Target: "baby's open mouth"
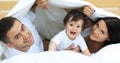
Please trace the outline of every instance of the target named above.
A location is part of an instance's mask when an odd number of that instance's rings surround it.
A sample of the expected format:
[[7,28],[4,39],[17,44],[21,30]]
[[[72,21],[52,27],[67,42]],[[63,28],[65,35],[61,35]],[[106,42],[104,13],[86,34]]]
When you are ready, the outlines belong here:
[[74,35],[77,33],[72,31],[70,32],[73,36]]

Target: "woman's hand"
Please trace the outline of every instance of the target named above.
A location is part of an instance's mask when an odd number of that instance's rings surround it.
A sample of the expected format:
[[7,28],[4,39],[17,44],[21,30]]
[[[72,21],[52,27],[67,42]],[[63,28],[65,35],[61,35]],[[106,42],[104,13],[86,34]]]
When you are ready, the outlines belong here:
[[45,10],[48,9],[47,2],[48,4],[48,0],[36,0],[36,3],[39,8],[40,6],[40,8]]
[[[91,6],[87,5],[83,6],[85,7],[78,8],[76,9],[82,12],[88,16],[91,16],[95,11]],[[69,13],[72,9],[65,9],[67,13],[68,12]]]
[[91,6],[86,5],[86,7],[85,5],[82,9],[83,13],[87,15],[88,16],[92,15],[95,11]]

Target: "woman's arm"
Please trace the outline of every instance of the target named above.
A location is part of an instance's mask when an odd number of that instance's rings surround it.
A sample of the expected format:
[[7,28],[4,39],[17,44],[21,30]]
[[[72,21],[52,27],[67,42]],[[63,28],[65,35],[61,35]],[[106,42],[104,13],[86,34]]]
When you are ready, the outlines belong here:
[[51,41],[49,45],[49,47],[48,51],[55,51],[57,47],[57,44],[55,42]]
[[84,53],[82,54],[89,56],[91,55],[89,50],[87,49],[81,52]]

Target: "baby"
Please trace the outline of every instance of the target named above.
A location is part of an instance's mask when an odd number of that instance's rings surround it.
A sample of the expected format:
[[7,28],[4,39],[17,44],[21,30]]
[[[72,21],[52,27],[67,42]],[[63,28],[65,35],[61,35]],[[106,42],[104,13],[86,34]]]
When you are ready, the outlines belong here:
[[76,45],[75,46],[73,49],[78,46],[81,48],[81,52],[84,54],[89,56],[90,54],[90,53],[87,46],[85,41],[81,35],[82,34],[80,34],[82,30],[87,26],[85,25],[88,25],[89,20],[87,16],[83,13],[77,10],[73,10],[69,12],[65,17],[63,23],[64,21],[64,28],[66,28],[62,31],[61,31],[53,37],[50,41],[49,47],[49,51],[53,51],[58,50],[56,51],[64,50],[70,46],[72,44]]

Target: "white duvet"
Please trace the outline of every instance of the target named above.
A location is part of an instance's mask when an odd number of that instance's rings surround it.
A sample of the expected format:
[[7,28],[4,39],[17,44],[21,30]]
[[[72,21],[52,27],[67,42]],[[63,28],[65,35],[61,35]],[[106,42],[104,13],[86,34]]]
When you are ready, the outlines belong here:
[[98,63],[95,59],[91,58],[90,58],[79,53],[77,53],[69,51],[59,51],[61,52],[57,51],[52,51],[54,52],[50,51],[52,52],[49,51],[45,52],[44,52],[32,54],[28,53],[30,54],[24,54],[13,57],[9,59],[7,59],[0,63]]
[[49,51],[37,53],[31,53],[23,54],[16,56],[13,57],[2,61],[1,63],[120,63],[120,50],[117,49],[120,49],[120,44],[112,44],[114,45],[110,45],[106,47],[105,47],[98,52],[88,57],[88,56],[83,55],[83,54],[70,51]]

